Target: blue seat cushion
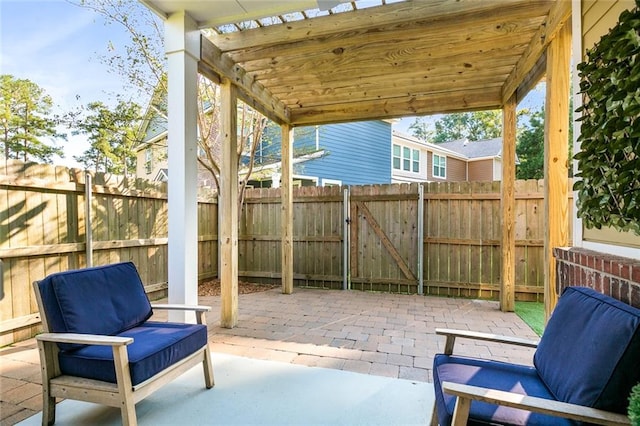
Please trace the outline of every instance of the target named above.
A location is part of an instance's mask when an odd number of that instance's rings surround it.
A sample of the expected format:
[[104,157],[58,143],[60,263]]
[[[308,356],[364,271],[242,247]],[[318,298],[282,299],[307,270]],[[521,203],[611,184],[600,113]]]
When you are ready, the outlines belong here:
[[580,287],[567,287],[563,293],[546,327],[534,357],[534,363],[542,380],[557,400],[624,414],[628,403],[628,396],[633,385],[640,381],[640,310],[588,288]]
[[[434,359],[434,365],[433,369],[436,407],[440,425],[450,425],[452,419],[456,397],[442,392],[442,383],[446,381],[456,383],[489,388],[553,400],[555,399],[542,381],[533,367],[479,359],[439,354]],[[576,425],[572,421],[531,412],[472,400],[468,425],[502,424],[507,425]]]
[[[134,342],[127,346],[132,384],[137,385],[150,378],[178,361],[190,355],[207,344],[207,329],[205,325],[158,322],[149,321],[139,326],[131,328],[117,335],[134,338]],[[97,346],[91,345],[75,350],[59,352],[60,369],[63,374],[116,383],[116,377],[114,365],[112,348],[108,346]]]
[[[152,309],[140,278],[134,264],[129,262],[68,271],[50,275],[38,283],[44,308],[48,319],[49,331],[60,332],[114,335],[143,323],[152,315]],[[79,347],[79,345],[60,344],[61,349],[66,350]]]

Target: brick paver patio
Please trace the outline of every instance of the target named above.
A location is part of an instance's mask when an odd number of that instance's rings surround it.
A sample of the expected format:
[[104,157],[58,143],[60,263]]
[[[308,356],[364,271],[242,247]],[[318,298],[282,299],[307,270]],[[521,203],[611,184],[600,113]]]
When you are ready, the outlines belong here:
[[[214,308],[207,318],[210,329],[210,343],[214,352],[225,353],[253,358],[345,370],[361,373],[421,381],[432,381],[431,368],[434,354],[443,351],[444,337],[435,335],[435,328],[455,328],[537,339],[535,334],[515,313],[501,313],[497,302],[462,299],[330,290],[296,289],[292,295],[284,295],[275,290],[239,296],[239,325],[232,329],[224,329],[219,326],[220,297],[200,297],[200,303]],[[12,425],[36,413],[41,410],[41,387],[39,359],[34,339],[0,349],[0,425]],[[507,347],[489,342],[476,342],[462,340],[456,343],[455,353],[531,365],[533,350],[519,347]]]

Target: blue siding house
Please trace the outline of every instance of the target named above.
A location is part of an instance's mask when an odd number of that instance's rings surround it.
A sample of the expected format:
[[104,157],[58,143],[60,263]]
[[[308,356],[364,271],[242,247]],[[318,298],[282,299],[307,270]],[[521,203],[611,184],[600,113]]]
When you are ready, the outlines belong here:
[[[392,122],[380,120],[294,128],[294,140],[293,181],[295,186],[318,186],[341,185],[382,184],[392,182],[392,161],[391,154]],[[144,142],[137,146],[137,177],[150,180],[168,180],[167,125],[166,119],[155,113],[150,107],[140,131]],[[280,182],[281,138],[280,127],[273,124],[266,128],[262,141],[256,152],[252,173],[249,185],[255,187],[267,187],[278,186]],[[199,165],[199,182],[201,187],[213,188],[213,181],[207,171]],[[238,173],[243,173],[242,166]]]
[[[391,123],[386,121],[368,121],[298,128],[294,128],[294,162],[293,166],[294,184],[304,186],[351,185],[391,183],[391,160],[390,149],[392,133]],[[254,172],[255,178],[249,183],[256,187],[269,187],[278,185],[280,163],[279,159],[281,139],[278,128],[271,128],[267,135],[263,144],[256,153]]]

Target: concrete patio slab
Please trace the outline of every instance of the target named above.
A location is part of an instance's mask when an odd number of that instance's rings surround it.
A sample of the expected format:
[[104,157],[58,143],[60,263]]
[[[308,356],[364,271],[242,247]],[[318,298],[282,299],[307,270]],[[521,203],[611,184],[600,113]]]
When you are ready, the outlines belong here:
[[[138,425],[369,425],[411,425],[426,424],[431,414],[434,400],[432,387],[429,383],[388,378],[330,369],[259,360],[217,353],[213,358],[216,377],[216,387],[205,390],[201,366],[196,367],[136,405]],[[58,404],[56,412],[56,425],[121,425],[119,409],[78,401],[66,400]],[[22,426],[41,425],[41,412],[18,424]]]

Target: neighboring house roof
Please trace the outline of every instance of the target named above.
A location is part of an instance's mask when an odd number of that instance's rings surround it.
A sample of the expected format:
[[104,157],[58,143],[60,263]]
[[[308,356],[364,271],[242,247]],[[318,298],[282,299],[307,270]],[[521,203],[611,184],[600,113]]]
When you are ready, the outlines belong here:
[[491,139],[476,141],[469,141],[465,139],[461,139],[437,144],[440,146],[461,154],[471,160],[482,158],[492,158],[501,157],[502,149],[502,138]]

